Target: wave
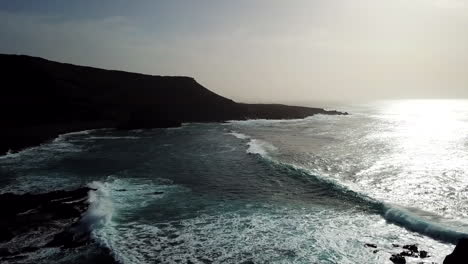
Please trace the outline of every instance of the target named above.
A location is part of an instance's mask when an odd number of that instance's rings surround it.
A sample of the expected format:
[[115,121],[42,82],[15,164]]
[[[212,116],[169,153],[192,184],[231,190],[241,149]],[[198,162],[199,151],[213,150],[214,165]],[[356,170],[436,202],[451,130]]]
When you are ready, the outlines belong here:
[[398,205],[389,204],[375,199],[360,192],[355,191],[346,185],[329,178],[319,176],[307,169],[293,164],[287,163],[271,158],[272,152],[276,152],[278,149],[271,144],[263,140],[251,139],[247,144],[248,146],[247,153],[258,154],[267,162],[272,162],[276,165],[288,169],[291,173],[305,175],[312,177],[319,182],[326,185],[330,189],[340,193],[356,204],[367,205],[370,210],[380,215],[389,223],[397,225],[410,231],[418,233],[442,242],[456,244],[460,238],[468,238],[468,234],[456,230],[441,223],[429,220],[422,215],[428,215],[430,214],[421,210],[417,212],[408,208],[399,207]]
[[455,244],[462,238],[468,238],[468,234],[451,229],[441,224],[435,223],[428,221],[406,209],[395,206],[387,205],[389,204],[380,203],[382,210],[382,215],[388,222],[399,225],[410,231],[416,232],[420,234],[425,235],[434,239],[441,241],[450,243]]
[[[177,192],[184,192],[188,190],[176,185],[171,180],[162,178],[154,178],[147,180],[115,177],[111,175],[103,182],[99,181],[95,181],[87,185],[94,190],[89,192],[89,200],[90,204],[88,210],[82,220],[83,227],[90,231],[93,239],[102,247],[108,249],[111,256],[119,263],[138,263],[138,254],[130,248],[121,246],[122,244],[131,243],[129,244],[138,243],[139,239],[133,236],[135,232],[138,232],[138,226],[137,222],[121,221],[140,208],[145,208],[156,200],[163,199],[168,193]],[[130,233],[130,237],[126,237],[126,227]]]
[[94,229],[105,225],[111,222],[113,211],[113,206],[112,201],[110,197],[110,190],[109,183],[105,183],[97,181],[95,181],[87,185],[92,189],[89,193],[88,198],[89,206],[87,211],[83,217],[81,221],[86,227],[90,229]]
[[54,142],[60,142],[65,140],[70,137],[75,136],[82,135],[86,135],[90,134],[93,130],[82,130],[84,131],[79,131],[67,133],[61,134],[56,137],[53,141]]
[[79,131],[61,134],[54,139],[35,146],[30,147],[23,149],[19,151],[13,151],[9,150],[8,152],[3,155],[0,155],[0,159],[6,159],[17,158],[25,154],[31,153],[37,150],[43,150],[61,152],[79,152],[82,150],[78,146],[68,141],[68,138],[83,135],[88,135],[93,132],[100,131],[112,130],[112,128],[103,128],[101,129],[95,129]]
[[277,150],[275,146],[270,143],[263,140],[255,139],[245,134],[234,131],[230,131],[230,132],[226,134],[234,136],[239,139],[244,140],[250,139],[247,143],[248,149],[247,147],[246,153],[251,154],[256,154],[261,156],[264,158],[269,158],[269,155]]
[[246,144],[248,145],[248,149],[246,151],[247,153],[252,154],[257,154],[263,157],[264,158],[269,158],[271,153],[277,150],[277,148],[273,145],[265,141],[257,139],[252,139]]
[[140,137],[132,136],[90,136],[92,137],[88,137],[87,140],[104,140],[121,139],[140,139]]
[[233,136],[239,139],[246,140],[244,139],[248,139],[251,138],[247,135],[233,131],[230,132],[226,134],[228,134]]

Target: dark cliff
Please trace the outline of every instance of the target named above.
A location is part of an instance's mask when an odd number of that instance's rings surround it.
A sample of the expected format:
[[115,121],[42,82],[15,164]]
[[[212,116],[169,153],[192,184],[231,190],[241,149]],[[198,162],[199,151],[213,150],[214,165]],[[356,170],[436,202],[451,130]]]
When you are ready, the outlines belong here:
[[335,111],[326,111],[322,109],[279,105],[258,105],[240,104],[212,92],[196,82],[192,77],[181,77],[156,76],[87,67],[55,62],[35,57],[12,55],[0,55],[1,88],[0,109],[2,116],[2,127],[0,133],[0,154],[10,149],[16,150],[27,146],[34,145],[63,133],[79,130],[106,127],[129,128],[145,128],[179,126],[181,122],[216,122],[228,120],[255,118],[277,119],[292,118],[301,118],[319,113],[326,114],[341,114]]

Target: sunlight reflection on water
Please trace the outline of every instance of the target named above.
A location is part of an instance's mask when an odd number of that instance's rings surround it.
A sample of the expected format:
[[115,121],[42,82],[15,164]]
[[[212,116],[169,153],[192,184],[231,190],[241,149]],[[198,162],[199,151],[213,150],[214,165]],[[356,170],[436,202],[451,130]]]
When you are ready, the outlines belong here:
[[[394,199],[407,205],[414,203],[426,203],[425,207],[430,207],[442,215],[452,215],[457,217],[466,217],[467,207],[459,199],[466,200],[466,193],[468,189],[468,152],[466,147],[468,127],[468,106],[467,101],[459,100],[404,100],[387,102],[376,116],[379,120],[376,131],[369,133],[371,137],[383,141],[392,148],[373,166],[374,171],[381,171],[392,174],[381,178],[381,185],[392,192],[381,192],[379,196],[384,197],[393,196]],[[457,200],[453,206],[446,205],[452,197]]]

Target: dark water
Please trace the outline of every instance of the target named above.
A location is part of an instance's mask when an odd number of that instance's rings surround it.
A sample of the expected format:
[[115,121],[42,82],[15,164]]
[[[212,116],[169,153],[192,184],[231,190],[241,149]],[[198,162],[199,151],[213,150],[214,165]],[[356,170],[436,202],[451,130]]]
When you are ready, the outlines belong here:
[[[466,199],[466,133],[466,122],[456,114],[468,109],[464,102],[451,112],[454,121],[446,122],[447,128],[412,138],[412,134],[430,128],[430,122],[415,124],[404,111],[398,116],[398,104],[390,109],[372,106],[351,109],[353,116],[315,116],[303,120],[281,121],[250,121],[225,124],[189,124],[177,129],[138,130],[127,132],[108,130],[88,131],[63,135],[53,142],[0,158],[0,182],[2,192],[42,192],[54,189],[72,189],[86,184],[98,189],[90,194],[91,206],[88,213],[93,216],[93,236],[101,247],[110,249],[111,254],[121,263],[239,263],[250,261],[257,263],[389,263],[390,254],[400,252],[390,244],[418,243],[421,248],[430,252],[432,257],[426,260],[440,263],[453,247],[450,243],[465,233]],[[96,261],[97,244],[66,252],[55,249],[42,250],[15,262],[22,263],[92,263]],[[380,251],[374,254],[364,243],[378,243]],[[451,163],[442,159],[449,151],[452,156]],[[427,142],[433,143],[429,152],[425,146]]]

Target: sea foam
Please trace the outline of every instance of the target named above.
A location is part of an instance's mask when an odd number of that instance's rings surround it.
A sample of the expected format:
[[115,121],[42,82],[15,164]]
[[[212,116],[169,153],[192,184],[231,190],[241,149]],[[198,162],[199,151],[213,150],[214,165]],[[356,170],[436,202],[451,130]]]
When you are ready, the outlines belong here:
[[243,139],[247,139],[251,138],[247,135],[233,131],[229,133],[228,134],[233,136],[239,139],[245,140]]
[[110,188],[109,183],[105,183],[97,181],[95,181],[91,183],[90,182],[89,187],[93,189],[89,192],[89,196],[88,200],[90,205],[85,215],[83,216],[82,221],[88,228],[93,229],[107,224],[111,221],[113,212],[113,206],[112,201],[110,197]]
[[277,150],[277,148],[271,144],[265,141],[257,139],[252,139],[246,144],[248,145],[248,149],[246,151],[247,153],[252,154],[257,154],[265,158],[269,158],[271,153]]

